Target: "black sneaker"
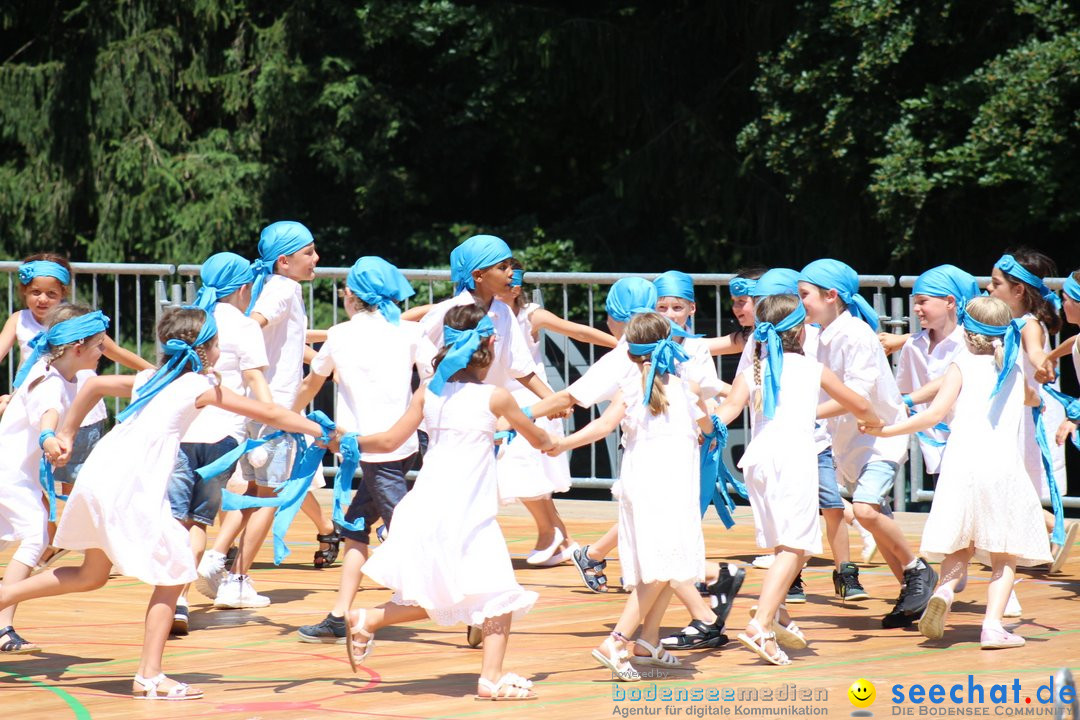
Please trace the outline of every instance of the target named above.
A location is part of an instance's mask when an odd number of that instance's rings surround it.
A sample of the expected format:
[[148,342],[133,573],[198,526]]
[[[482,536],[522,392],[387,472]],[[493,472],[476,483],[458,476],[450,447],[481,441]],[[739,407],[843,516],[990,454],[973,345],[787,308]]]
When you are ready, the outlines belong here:
[[899,609],[909,615],[920,616],[927,606],[933,594],[938,577],[936,572],[921,558],[917,562],[916,567],[904,571],[904,578],[901,589]]
[[869,595],[859,581],[857,564],[850,562],[840,564],[840,569],[833,571],[834,590],[841,599],[854,601],[868,599]]
[[[707,594],[710,599],[710,603],[717,616],[716,624],[722,627],[725,623],[731,609],[733,601],[745,579],[746,571],[732,563],[720,563],[718,579],[712,584],[707,587]],[[734,573],[730,572],[733,567]]]
[[177,605],[174,613],[174,617],[170,632],[174,635],[181,636],[185,636],[189,634],[189,608],[185,605]]
[[661,639],[661,643],[664,648],[674,650],[686,650],[702,648],[717,648],[727,643],[729,639],[723,632],[723,625],[719,622],[708,625],[698,620],[692,620],[690,624],[677,634]]
[[797,604],[806,603],[807,600],[803,580],[800,572],[790,587],[786,596],[786,604]]
[[901,608],[903,600],[903,594],[895,602],[893,609],[882,619],[882,627],[888,629],[893,629],[910,627],[918,621],[920,615],[912,615],[904,612]]
[[344,617],[339,618],[329,613],[319,624],[302,626],[297,631],[301,642],[308,643],[343,644],[347,643],[347,627]]

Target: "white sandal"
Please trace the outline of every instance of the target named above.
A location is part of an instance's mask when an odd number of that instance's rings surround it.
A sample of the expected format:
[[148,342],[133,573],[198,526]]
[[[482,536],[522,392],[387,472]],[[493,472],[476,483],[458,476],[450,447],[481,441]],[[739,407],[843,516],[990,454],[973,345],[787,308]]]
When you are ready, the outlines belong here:
[[[349,636],[346,644],[347,654],[352,671],[356,673],[360,665],[370,654],[374,648],[374,633],[368,632],[364,627],[366,616],[366,610],[359,608],[356,623],[350,623]],[[364,642],[357,642],[355,638],[359,633],[368,639]]]
[[631,660],[634,664],[668,668],[682,668],[682,662],[669,652],[661,645],[653,646],[646,641],[639,639],[635,641],[636,645],[651,653],[645,656],[638,655],[630,653]]
[[[762,659],[774,665],[789,665],[791,661],[776,641],[776,632],[766,632],[756,618],[750,621],[749,626],[758,628],[754,636],[749,636],[744,633],[740,633],[737,638],[741,643],[756,654]],[[776,652],[770,656],[765,647],[770,640],[776,642]]]
[[513,673],[505,673],[496,684],[482,677],[478,681],[479,687],[488,691],[491,695],[484,695],[478,694],[474,696],[476,701],[528,701],[537,699],[537,695],[532,692],[533,682]]
[[133,690],[132,695],[133,699],[181,701],[199,699],[203,698],[203,691],[192,688],[186,683],[178,683],[164,693],[159,690],[159,686],[164,680],[168,679],[164,673],[159,673],[156,677],[146,678],[138,674],[134,675],[134,682],[142,687],[142,690]]
[[[804,649],[808,646],[808,642],[805,636],[794,620],[789,617],[789,621],[786,625],[781,622],[780,615],[781,610],[785,606],[782,604],[775,613],[774,620],[775,635],[779,644],[788,649]],[[756,618],[757,605],[751,607],[751,617]]]
[[620,640],[628,644],[632,641],[614,630],[603,642],[600,649],[594,649],[591,654],[599,662],[611,671],[615,679],[624,682],[636,682],[641,680],[640,674],[629,664],[629,653],[627,649],[618,650],[614,642]]

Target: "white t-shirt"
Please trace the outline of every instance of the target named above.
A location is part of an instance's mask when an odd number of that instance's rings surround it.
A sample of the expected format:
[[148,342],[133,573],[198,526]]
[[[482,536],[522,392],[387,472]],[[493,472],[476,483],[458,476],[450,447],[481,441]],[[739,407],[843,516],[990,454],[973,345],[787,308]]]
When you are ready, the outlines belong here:
[[722,388],[722,384],[718,376],[715,362],[704,339],[696,338],[685,338],[682,344],[690,359],[682,364],[678,373],[680,377],[698,384],[703,399],[709,399],[717,396]]
[[[242,395],[247,394],[242,373],[247,370],[267,368],[268,364],[262,332],[257,322],[246,316],[238,308],[220,301],[214,308],[214,316],[218,329],[218,342],[220,353],[215,369],[221,379],[220,386]],[[245,438],[245,418],[214,406],[207,406],[201,410],[182,438],[182,442],[195,443],[213,443],[230,436],[240,442]]]
[[600,358],[576,381],[567,388],[568,392],[578,404],[584,407],[590,407],[602,402],[610,401],[616,394],[622,385],[640,378],[641,370],[629,357],[627,350],[628,344],[625,338],[620,338],[616,346]]
[[290,409],[295,400],[302,377],[307,323],[301,285],[285,276],[275,274],[268,277],[251,313],[257,313],[266,318],[267,324],[262,329],[267,361],[266,378],[275,403]]
[[[23,363],[33,354],[29,346],[30,341],[38,334],[46,330],[45,326],[38,322],[29,310],[24,309],[18,312],[18,319],[16,325],[16,338],[20,348],[20,359]],[[91,409],[84,418],[80,426],[84,427],[107,419],[107,411],[103,400],[99,400]],[[92,370],[83,370],[77,372],[76,376],[79,390],[89,378],[95,377],[97,373]]]
[[[413,365],[423,365],[424,358],[430,355],[430,344],[418,323],[405,321],[396,326],[387,321],[379,311],[359,311],[348,321],[328,328],[327,339],[311,363],[311,372],[326,377],[333,375],[337,387],[336,422],[345,430],[366,435],[387,430],[405,414],[412,395],[411,383]],[[363,453],[362,461],[376,463],[405,459],[418,451],[418,440],[414,432],[401,447],[386,453]]]

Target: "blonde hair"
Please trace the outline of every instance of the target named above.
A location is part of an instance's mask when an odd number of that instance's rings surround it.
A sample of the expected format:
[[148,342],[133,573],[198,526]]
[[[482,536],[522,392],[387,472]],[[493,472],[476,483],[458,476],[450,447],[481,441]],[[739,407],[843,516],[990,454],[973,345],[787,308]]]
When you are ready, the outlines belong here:
[[[51,309],[45,318],[44,324],[47,328],[62,322],[94,312],[91,308],[81,304],[63,303]],[[103,333],[99,333],[73,342],[55,346],[51,346],[48,352],[41,355],[47,365],[52,363],[61,357],[70,348],[87,343]]]
[[[625,335],[628,342],[636,344],[647,344],[657,342],[669,336],[671,331],[671,325],[669,320],[660,314],[653,312],[636,314],[631,317],[626,328]],[[663,414],[667,410],[669,403],[661,378],[655,377],[653,386],[648,405],[651,414],[655,416]],[[648,367],[651,363],[649,356],[636,356],[630,353],[629,358],[641,366],[641,380],[643,392],[647,383]]]
[[[1008,324],[1013,319],[1011,311],[1005,302],[997,298],[980,296],[969,301],[965,310],[974,320],[988,325],[1003,326]],[[994,355],[996,367],[1000,370],[1003,365],[1003,347],[999,339],[982,334],[973,332],[965,328],[965,338],[969,351],[975,355]]]
[[[788,294],[766,296],[759,298],[755,306],[755,315],[758,321],[776,324],[780,322],[794,311],[800,301],[797,295]],[[800,342],[801,325],[779,334],[783,351],[799,354],[804,354]],[[753,377],[755,386],[760,388],[762,383],[761,368],[761,344],[755,338],[752,350],[753,362]],[[754,397],[753,406],[756,411],[760,411],[762,407],[762,398],[763,392],[759,390]]]
[[[201,309],[190,307],[179,307],[166,310],[159,321],[157,331],[159,341],[163,344],[174,338],[190,344],[194,343],[207,319],[207,313]],[[212,374],[220,380],[218,374],[208,360],[207,350],[217,339],[216,335],[212,339],[193,348],[203,367],[202,373]],[[184,373],[192,370],[190,363],[186,363]]]

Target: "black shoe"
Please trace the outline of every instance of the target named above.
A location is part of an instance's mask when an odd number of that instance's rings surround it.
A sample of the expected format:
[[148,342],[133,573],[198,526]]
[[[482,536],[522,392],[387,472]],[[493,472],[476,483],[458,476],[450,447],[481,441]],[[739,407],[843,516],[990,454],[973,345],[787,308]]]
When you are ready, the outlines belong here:
[[857,564],[850,562],[840,564],[840,570],[833,570],[833,580],[835,592],[841,599],[854,601],[868,599],[869,595],[859,581]]
[[785,600],[786,604],[797,604],[806,603],[806,595],[803,580],[800,572],[790,587]]
[[177,605],[174,613],[174,617],[170,631],[172,635],[185,636],[189,634],[189,610],[187,606],[181,605]]
[[920,616],[928,604],[933,594],[938,577],[936,573],[925,561],[919,558],[915,567],[904,571],[904,578],[901,589],[898,609],[909,615]]
[[665,649],[674,650],[686,650],[702,648],[716,648],[728,643],[728,638],[723,632],[723,627],[719,622],[709,625],[697,620],[692,620],[688,626],[675,635],[661,639],[661,644]]
[[300,642],[309,643],[342,644],[347,643],[347,627],[344,617],[339,618],[329,613],[319,624],[302,626],[298,630]]
[[[707,587],[707,592],[713,609],[717,616],[716,625],[723,626],[731,610],[733,601],[745,579],[746,571],[736,566],[732,563],[721,563],[718,578],[715,582]],[[731,568],[735,568],[735,572],[731,573]]]
[[919,615],[912,615],[905,613],[900,609],[902,601],[902,597],[897,599],[893,609],[882,619],[882,627],[888,629],[893,629],[910,627],[918,621]]

